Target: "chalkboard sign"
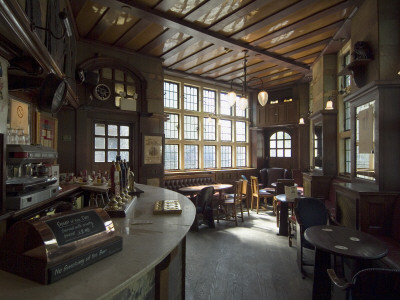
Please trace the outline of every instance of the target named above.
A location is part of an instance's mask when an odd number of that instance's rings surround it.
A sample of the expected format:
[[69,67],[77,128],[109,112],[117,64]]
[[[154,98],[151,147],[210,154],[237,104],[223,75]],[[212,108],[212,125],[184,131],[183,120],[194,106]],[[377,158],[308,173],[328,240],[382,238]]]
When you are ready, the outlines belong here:
[[82,239],[89,236],[105,231],[106,229],[103,221],[95,211],[90,210],[88,211],[80,212],[75,214],[71,214],[46,221],[45,223],[49,226],[53,233],[56,238],[57,242],[59,246]]
[[122,237],[116,236],[113,238],[83,254],[72,258],[54,266],[48,267],[48,283],[52,283],[61,279],[96,262],[117,252],[122,250]]

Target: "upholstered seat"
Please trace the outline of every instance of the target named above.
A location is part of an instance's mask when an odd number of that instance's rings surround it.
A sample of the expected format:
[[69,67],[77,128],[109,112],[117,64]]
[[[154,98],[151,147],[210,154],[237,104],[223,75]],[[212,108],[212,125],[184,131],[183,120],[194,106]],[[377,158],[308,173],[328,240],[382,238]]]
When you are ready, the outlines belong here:
[[207,224],[211,228],[215,228],[213,212],[212,197],[215,189],[211,186],[202,189],[198,195],[194,199],[194,203],[196,208],[196,212],[195,219],[191,228],[198,231],[200,224]]
[[302,277],[304,278],[305,274],[302,266],[308,266],[311,264],[306,264],[303,259],[303,248],[314,249],[314,246],[309,243],[304,237],[304,233],[306,229],[312,226],[323,225],[327,224],[329,219],[328,211],[324,204],[320,199],[316,198],[299,198],[296,205],[295,210],[296,219],[297,223],[296,231],[297,237],[297,260]]
[[289,178],[287,169],[282,168],[264,168],[260,170],[260,183],[262,184],[262,188],[266,188],[268,192],[275,192],[275,188],[271,184],[277,182],[278,179],[287,179]]

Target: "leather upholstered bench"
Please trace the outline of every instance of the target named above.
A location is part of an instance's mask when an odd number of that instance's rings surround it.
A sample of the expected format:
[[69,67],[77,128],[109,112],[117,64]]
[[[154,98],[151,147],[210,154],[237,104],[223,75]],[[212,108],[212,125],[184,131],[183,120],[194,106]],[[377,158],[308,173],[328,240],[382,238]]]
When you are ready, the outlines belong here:
[[174,191],[179,192],[179,189],[183,187],[192,186],[212,184],[216,183],[215,180],[215,173],[211,172],[205,173],[197,173],[175,174],[169,174],[164,176],[164,188],[166,188]]

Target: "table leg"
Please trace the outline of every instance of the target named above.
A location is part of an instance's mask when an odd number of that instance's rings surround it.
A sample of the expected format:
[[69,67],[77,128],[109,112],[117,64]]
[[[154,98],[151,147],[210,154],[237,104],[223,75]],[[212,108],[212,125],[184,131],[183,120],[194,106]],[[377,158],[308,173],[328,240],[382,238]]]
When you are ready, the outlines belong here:
[[330,254],[317,248],[315,251],[315,261],[313,281],[313,291],[312,300],[327,300],[331,299],[331,283],[327,271],[331,266],[331,261]]
[[287,223],[288,215],[288,203],[286,202],[281,202],[280,205],[280,214],[279,227],[279,231],[278,235],[287,236],[288,236],[288,227]]

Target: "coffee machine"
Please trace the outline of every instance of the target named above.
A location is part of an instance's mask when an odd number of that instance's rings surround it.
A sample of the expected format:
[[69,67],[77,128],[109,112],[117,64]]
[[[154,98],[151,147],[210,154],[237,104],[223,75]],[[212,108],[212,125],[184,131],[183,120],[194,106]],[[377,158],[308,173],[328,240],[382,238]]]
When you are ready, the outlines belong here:
[[40,145],[32,145],[10,144],[6,146],[6,163],[7,167],[6,194],[5,208],[8,210],[19,210],[44,201],[52,197],[57,194],[59,190],[58,181],[56,177],[49,177],[48,164],[52,164],[57,158],[57,151],[51,148]]

